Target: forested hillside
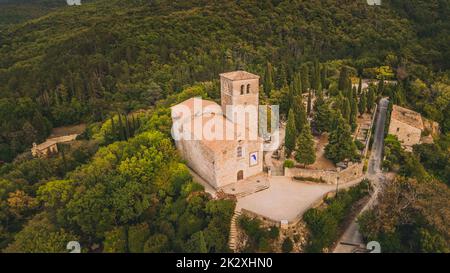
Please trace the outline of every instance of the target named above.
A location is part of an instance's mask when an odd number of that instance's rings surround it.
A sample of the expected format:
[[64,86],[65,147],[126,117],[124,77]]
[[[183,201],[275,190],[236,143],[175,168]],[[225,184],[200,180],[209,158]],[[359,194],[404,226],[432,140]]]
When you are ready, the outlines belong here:
[[[441,134],[434,143],[415,146],[414,153],[405,153],[398,142],[387,137],[385,168],[396,169],[401,175],[423,183],[416,188],[424,192],[430,188],[426,181],[436,182],[443,196],[447,196],[449,172],[450,120],[450,8],[448,0],[384,0],[382,6],[368,6],[365,0],[243,0],[237,1],[225,0],[108,0],[86,1],[80,6],[40,6],[38,14],[26,5],[54,1],[29,1],[25,4],[0,3],[23,13],[17,17],[0,11],[0,19],[7,23],[0,27],[0,252],[65,252],[65,241],[79,240],[86,252],[227,252],[229,225],[235,203],[231,200],[213,200],[192,178],[170,139],[170,106],[194,96],[212,99],[219,99],[218,73],[242,68],[261,75],[261,103],[279,104],[284,119],[295,100],[302,106],[301,93],[312,89],[331,98],[326,101],[319,94],[311,125],[317,133],[329,132],[333,125],[350,137],[358,113],[370,112],[375,101],[386,95],[394,103],[414,109],[441,125]],[[421,217],[441,217],[437,211],[420,203],[418,210],[426,209],[426,215],[408,211],[409,219],[417,220],[415,239],[423,238],[423,245],[438,237],[438,243],[427,246],[406,246],[411,238],[393,242],[391,250],[447,251],[448,229],[440,223],[423,222]],[[60,153],[47,159],[33,158],[26,154],[33,142],[43,142],[54,127],[85,122],[88,128],[76,145],[59,145]],[[388,226],[366,232],[368,238],[380,239],[393,227],[403,227],[406,223],[399,221]],[[367,91],[351,87],[360,78],[378,80],[378,86],[370,85]],[[338,162],[349,155],[330,149],[326,155]],[[408,230],[394,233],[393,239],[409,234]],[[433,191],[418,201],[429,200],[437,193]],[[352,157],[356,148],[350,140],[349,153]],[[389,210],[378,210],[385,217],[390,218]],[[398,81],[385,86],[384,79]],[[305,111],[293,110],[291,117]],[[377,217],[364,219],[370,224]]]
[[[0,160],[10,161],[17,154],[29,147],[33,141],[40,141],[47,135],[49,127],[86,121],[104,120],[110,112],[119,109],[126,111],[153,105],[156,100],[178,91],[185,85],[217,78],[218,73],[238,67],[262,74],[268,61],[290,81],[300,64],[317,58],[321,61],[343,59],[361,72],[365,67],[376,67],[387,63],[400,71],[403,77],[426,76],[426,83],[435,73],[450,67],[448,55],[448,1],[417,1],[420,6],[413,4],[404,6],[398,1],[384,1],[381,7],[369,7],[365,1],[299,1],[252,0],[234,1],[191,0],[187,1],[131,1],[100,0],[74,7],[64,7],[39,18],[11,26],[0,32],[0,88],[1,106]],[[434,24],[439,24],[439,31],[430,33],[422,27],[424,20],[432,16]],[[404,11],[410,8],[414,13]]]
[[65,0],[0,0],[0,29],[9,25],[18,23],[23,22],[30,19],[40,17],[57,8],[62,7],[67,5]]

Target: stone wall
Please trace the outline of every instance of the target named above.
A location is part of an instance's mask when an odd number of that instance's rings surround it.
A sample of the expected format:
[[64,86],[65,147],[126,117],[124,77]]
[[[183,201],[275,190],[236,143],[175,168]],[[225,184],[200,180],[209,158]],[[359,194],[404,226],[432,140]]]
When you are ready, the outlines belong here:
[[214,163],[214,153],[203,145],[202,146],[200,141],[192,140],[181,140],[175,142],[176,146],[182,157],[182,158],[186,160],[188,166],[191,168],[199,175],[214,187],[216,188],[218,187]]
[[285,168],[285,177],[304,177],[309,178],[320,179],[324,181],[329,184],[336,184],[338,176],[341,183],[345,181],[351,181],[359,178],[364,175],[363,169],[364,167],[364,163],[358,163],[351,165],[345,169],[340,171],[334,170],[319,170],[299,168]]

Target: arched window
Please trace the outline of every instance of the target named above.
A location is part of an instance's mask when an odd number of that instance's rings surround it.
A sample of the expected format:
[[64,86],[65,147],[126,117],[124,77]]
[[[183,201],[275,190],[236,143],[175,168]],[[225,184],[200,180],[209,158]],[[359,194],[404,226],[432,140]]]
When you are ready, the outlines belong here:
[[250,92],[250,84],[248,84],[247,87],[247,94],[251,93]]
[[243,153],[242,152],[242,147],[238,147],[237,150],[237,157],[240,158],[241,158]]
[[241,85],[241,89],[240,94],[243,95],[244,95],[244,87],[245,89],[244,85]]

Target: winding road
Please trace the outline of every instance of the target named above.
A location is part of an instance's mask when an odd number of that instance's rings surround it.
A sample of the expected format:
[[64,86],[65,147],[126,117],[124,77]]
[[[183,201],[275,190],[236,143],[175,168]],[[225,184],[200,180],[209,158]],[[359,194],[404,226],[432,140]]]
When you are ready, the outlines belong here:
[[[380,100],[378,107],[378,115],[375,129],[374,140],[370,160],[369,158],[368,172],[365,177],[372,181],[373,191],[371,197],[360,212],[358,216],[365,211],[373,206],[375,203],[382,186],[385,183],[386,179],[381,169],[384,143],[384,136],[388,105],[389,105],[389,100],[385,98]],[[339,242],[333,252],[336,253],[352,253],[357,251],[362,248],[364,249],[365,247],[362,236],[359,231],[359,227],[357,221],[357,217],[355,217],[350,224],[340,239]]]

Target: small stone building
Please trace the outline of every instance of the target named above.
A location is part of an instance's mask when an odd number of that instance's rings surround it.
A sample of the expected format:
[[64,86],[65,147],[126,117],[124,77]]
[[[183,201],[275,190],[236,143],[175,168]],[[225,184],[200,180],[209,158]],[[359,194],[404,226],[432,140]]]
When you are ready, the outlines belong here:
[[421,139],[422,132],[424,129],[424,124],[422,118],[420,114],[414,111],[395,105],[394,105],[392,110],[389,130],[389,134],[396,135],[404,148],[409,151],[411,151],[413,145],[420,143]]
[[58,153],[58,143],[65,143],[75,141],[78,135],[79,134],[74,134],[70,135],[58,137],[57,137],[49,139],[44,142],[40,144],[33,143],[31,150],[33,157],[38,157],[42,158],[49,157],[50,155]]
[[[192,98],[172,107],[172,119],[174,124],[172,131],[176,146],[182,157],[186,160],[189,167],[216,189],[238,182],[259,174],[263,171],[263,141],[257,134],[252,136],[252,132],[258,129],[258,119],[245,118],[245,124],[241,123],[233,111],[233,106],[244,106],[251,105],[257,107],[259,95],[259,76],[243,71],[237,71],[221,74],[221,104],[199,98]],[[178,134],[183,137],[174,137]]]

